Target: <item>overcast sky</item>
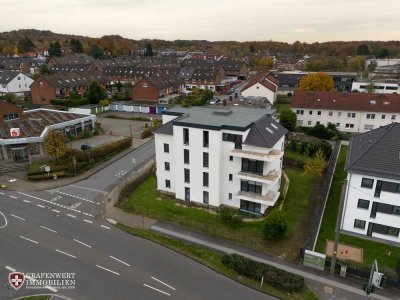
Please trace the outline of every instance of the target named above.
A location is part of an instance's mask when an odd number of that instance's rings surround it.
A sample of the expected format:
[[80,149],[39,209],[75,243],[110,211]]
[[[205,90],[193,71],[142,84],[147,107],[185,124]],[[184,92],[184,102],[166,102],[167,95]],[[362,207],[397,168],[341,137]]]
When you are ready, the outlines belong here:
[[1,0],[0,31],[7,31],[32,28],[52,31],[58,33],[74,34],[95,37],[114,34],[133,39],[152,38],[171,40],[180,39],[232,40],[242,41],[268,40],[293,42],[297,40],[307,42],[341,40],[400,40],[400,0],[231,0],[84,0]]

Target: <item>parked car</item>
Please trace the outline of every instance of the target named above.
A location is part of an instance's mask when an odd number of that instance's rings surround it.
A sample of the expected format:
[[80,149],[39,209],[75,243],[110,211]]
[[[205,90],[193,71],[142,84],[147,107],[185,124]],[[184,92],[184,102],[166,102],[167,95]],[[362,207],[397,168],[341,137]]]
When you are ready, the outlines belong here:
[[94,146],[93,144],[82,144],[81,146],[81,150],[85,150],[83,151],[88,150],[95,147]]

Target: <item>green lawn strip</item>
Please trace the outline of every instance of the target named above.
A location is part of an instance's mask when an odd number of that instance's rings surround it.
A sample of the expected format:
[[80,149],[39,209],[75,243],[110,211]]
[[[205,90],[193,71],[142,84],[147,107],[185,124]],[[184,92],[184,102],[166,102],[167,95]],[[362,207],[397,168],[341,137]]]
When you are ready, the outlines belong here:
[[298,226],[302,220],[309,204],[309,197],[312,191],[314,183],[316,182],[317,177],[308,175],[305,174],[303,169],[295,168],[285,168],[285,171],[288,177],[290,182],[288,192],[284,203],[283,210],[287,215],[288,225],[288,235],[295,234],[297,230],[299,230]]
[[307,157],[298,152],[290,150],[291,149],[285,149],[284,157],[292,159],[296,161],[298,161],[304,164],[307,158]]
[[50,299],[51,296],[49,295],[40,295],[38,296],[30,296],[19,298],[16,299],[20,300],[46,300]]
[[232,270],[225,267],[221,262],[222,253],[216,252],[200,246],[193,245],[183,241],[170,238],[148,230],[138,229],[119,223],[115,225],[126,232],[152,241],[166,247],[190,258],[214,270],[219,273],[236,281],[244,285],[281,299],[307,299],[311,300],[318,299],[312,291],[306,286],[302,292],[302,293],[288,295],[288,294],[265,284],[261,288],[259,282],[245,277],[239,276]]
[[291,109],[291,105],[287,103],[277,103],[276,105],[277,113],[280,114],[283,110],[290,109]]

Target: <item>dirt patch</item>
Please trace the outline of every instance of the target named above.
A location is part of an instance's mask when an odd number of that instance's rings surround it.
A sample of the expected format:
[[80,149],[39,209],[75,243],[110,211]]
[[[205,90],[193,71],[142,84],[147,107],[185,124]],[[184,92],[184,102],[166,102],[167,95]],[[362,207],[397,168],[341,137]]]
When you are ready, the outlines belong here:
[[[337,254],[337,258],[340,260],[349,260],[362,263],[363,261],[363,248],[360,248],[339,243],[338,246]],[[326,244],[325,252],[327,256],[332,256],[334,246],[334,242],[329,240],[328,240]]]

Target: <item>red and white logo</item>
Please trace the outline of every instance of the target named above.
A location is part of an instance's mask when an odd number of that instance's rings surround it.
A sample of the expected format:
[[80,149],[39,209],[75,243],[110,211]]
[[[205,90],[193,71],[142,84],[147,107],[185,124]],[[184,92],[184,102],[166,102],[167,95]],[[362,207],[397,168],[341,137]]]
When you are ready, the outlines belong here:
[[13,273],[9,273],[8,279],[11,286],[16,290],[18,290],[24,284],[25,280],[25,274],[21,272],[11,272]]
[[10,132],[11,137],[19,137],[21,133],[20,132],[20,128],[12,128],[11,127]]

